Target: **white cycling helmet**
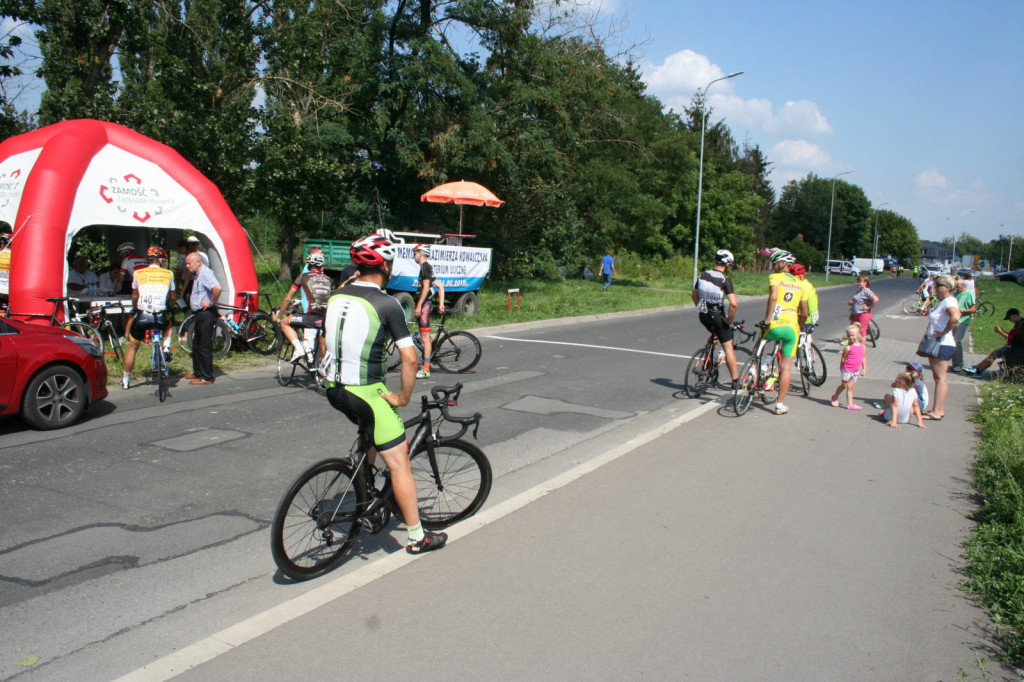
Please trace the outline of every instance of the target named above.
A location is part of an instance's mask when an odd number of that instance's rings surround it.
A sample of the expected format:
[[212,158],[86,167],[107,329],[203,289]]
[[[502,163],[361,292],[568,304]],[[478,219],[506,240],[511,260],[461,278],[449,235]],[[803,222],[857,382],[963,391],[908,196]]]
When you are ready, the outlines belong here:
[[791,264],[797,261],[791,252],[781,249],[779,249],[770,255],[770,261],[773,265],[780,262]]
[[313,247],[308,252],[306,260],[307,264],[318,268],[323,267],[325,260],[325,256],[322,250],[318,247]]
[[122,242],[117,248],[117,253],[128,252],[134,252],[135,246],[133,242]]
[[414,253],[417,252],[424,254],[429,259],[431,255],[431,246],[427,244],[417,244],[414,249]]
[[390,230],[386,228],[383,228],[374,233],[380,236],[385,238],[393,244],[404,244],[404,239],[398,237]]
[[716,252],[715,261],[716,264],[720,264],[729,265],[734,263],[734,256],[729,250],[721,249]]

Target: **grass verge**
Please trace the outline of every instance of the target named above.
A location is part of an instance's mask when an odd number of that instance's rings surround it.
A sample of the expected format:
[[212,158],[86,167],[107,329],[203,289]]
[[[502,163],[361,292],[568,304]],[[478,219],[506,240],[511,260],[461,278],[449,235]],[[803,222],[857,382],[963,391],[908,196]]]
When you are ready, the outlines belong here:
[[980,292],[979,299],[983,301],[989,301],[995,305],[996,311],[993,316],[981,318],[975,315],[970,324],[970,331],[975,353],[987,353],[1005,344],[1005,338],[993,330],[996,325],[1002,326],[1004,330],[1013,327],[1010,323],[1003,320],[1007,309],[1012,308],[1022,308],[1022,294],[1024,290],[1014,282],[983,279],[977,282],[977,288]]
[[1005,646],[1005,655],[1009,662],[1018,667],[1024,666],[1024,491],[1024,386],[1012,384],[993,384],[982,388],[982,403],[972,419],[982,432],[972,473],[981,499],[981,508],[974,514],[977,524],[965,546],[967,560],[965,588],[989,613],[997,629],[997,635]]

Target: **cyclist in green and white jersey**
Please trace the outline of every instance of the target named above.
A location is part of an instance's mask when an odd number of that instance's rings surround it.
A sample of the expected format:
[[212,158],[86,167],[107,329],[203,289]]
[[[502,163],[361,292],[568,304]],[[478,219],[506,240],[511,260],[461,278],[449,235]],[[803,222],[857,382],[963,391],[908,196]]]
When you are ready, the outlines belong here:
[[[404,425],[397,408],[409,405],[416,377],[417,353],[406,324],[404,312],[399,302],[381,289],[389,279],[397,249],[391,240],[376,234],[358,240],[350,246],[351,261],[359,271],[359,280],[341,288],[328,301],[324,325],[328,352],[327,397],[332,406],[363,427],[390,470],[394,496],[407,526],[408,536],[407,552],[415,554],[440,549],[447,540],[447,534],[424,531],[419,518],[416,484],[412,474]],[[384,383],[387,368],[385,348],[389,338],[393,338],[401,358],[401,388],[397,394],[388,390]]]

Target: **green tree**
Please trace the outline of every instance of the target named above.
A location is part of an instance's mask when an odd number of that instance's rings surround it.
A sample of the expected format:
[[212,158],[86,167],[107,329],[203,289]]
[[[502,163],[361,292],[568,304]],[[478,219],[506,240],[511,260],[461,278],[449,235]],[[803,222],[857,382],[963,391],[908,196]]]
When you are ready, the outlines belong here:
[[919,237],[915,226],[909,219],[891,210],[878,210],[878,244],[877,251],[880,257],[894,257],[905,266],[912,266],[918,262],[921,253]]

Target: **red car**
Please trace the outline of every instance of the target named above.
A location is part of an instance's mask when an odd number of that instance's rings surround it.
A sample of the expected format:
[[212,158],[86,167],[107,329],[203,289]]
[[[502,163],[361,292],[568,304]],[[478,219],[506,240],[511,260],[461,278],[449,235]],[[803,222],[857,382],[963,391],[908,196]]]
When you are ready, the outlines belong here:
[[0,317],[0,416],[19,414],[31,426],[38,429],[53,429],[66,427],[76,422],[90,404],[107,396],[107,369],[101,352],[95,343],[79,335],[48,325],[26,323]]

